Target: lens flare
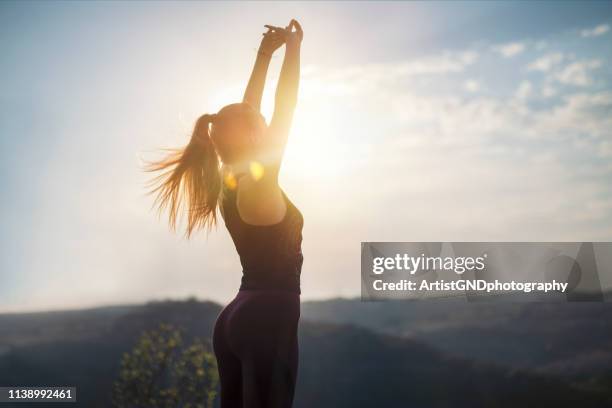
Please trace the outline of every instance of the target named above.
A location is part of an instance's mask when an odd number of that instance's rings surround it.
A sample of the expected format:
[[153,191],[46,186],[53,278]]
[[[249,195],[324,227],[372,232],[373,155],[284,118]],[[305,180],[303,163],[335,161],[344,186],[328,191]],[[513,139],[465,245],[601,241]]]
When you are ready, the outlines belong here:
[[224,176],[224,182],[229,189],[232,190],[236,189],[237,185],[237,181],[233,173],[229,172]]
[[250,173],[253,179],[256,181],[260,180],[263,177],[264,173],[264,168],[262,164],[256,161],[252,161],[249,167]]

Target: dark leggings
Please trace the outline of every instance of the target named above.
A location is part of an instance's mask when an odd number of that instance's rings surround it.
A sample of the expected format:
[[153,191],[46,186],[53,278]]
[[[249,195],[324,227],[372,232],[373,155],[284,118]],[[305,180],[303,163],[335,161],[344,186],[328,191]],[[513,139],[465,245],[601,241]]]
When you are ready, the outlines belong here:
[[220,396],[221,408],[291,408],[293,400],[298,366],[298,348],[297,331],[300,314],[300,295],[294,292],[270,290],[240,290],[237,295],[220,313],[215,324],[213,336],[213,346],[218,365],[221,389]]

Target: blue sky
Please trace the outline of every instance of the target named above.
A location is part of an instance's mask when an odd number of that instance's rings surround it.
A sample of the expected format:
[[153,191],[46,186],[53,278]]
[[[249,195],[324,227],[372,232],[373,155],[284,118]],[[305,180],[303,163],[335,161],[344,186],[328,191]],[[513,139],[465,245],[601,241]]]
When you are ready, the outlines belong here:
[[[360,241],[547,240],[582,241],[612,239],[612,69],[612,6],[607,2],[317,2],[313,3],[115,2],[1,2],[0,7],[0,148],[3,184],[0,285],[0,311],[74,307],[193,295],[225,302],[236,292],[241,268],[225,230],[189,241],[171,233],[150,209],[151,199],[144,194],[145,177],[138,166],[158,148],[185,144],[194,118],[241,98],[264,24],[282,24],[296,16],[305,28],[300,102],[281,178],[284,188],[305,215],[303,298],[358,295]],[[263,111],[268,115],[283,53],[273,58]]]

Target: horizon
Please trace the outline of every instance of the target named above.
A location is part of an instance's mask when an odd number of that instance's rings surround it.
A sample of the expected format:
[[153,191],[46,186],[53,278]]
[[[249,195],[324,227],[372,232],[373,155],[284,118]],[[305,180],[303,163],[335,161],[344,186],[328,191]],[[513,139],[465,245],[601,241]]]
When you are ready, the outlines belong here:
[[[215,300],[193,296],[188,296],[180,298],[152,298],[144,301],[101,304],[85,305],[78,305],[74,307],[60,308],[27,309],[13,310],[4,310],[0,311],[0,316],[11,315],[39,314],[88,311],[99,309],[127,307],[132,307],[145,306],[149,304],[157,303],[188,302],[193,301],[203,303],[213,303],[223,307],[223,304]],[[361,296],[347,297],[337,296],[328,298],[312,299],[305,300],[301,303],[323,302],[343,300],[358,300]]]

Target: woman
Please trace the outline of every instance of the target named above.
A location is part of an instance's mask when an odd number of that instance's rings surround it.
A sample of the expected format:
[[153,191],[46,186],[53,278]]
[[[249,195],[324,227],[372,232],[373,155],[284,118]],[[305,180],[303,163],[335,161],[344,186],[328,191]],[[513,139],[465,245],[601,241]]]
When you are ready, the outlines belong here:
[[[174,229],[180,212],[185,207],[187,214],[187,236],[202,227],[210,228],[216,224],[216,210],[218,205],[227,228],[233,240],[243,268],[242,282],[237,295],[221,312],[214,327],[213,346],[218,363],[221,387],[221,408],[286,408],[292,405],[297,374],[298,360],[297,330],[300,313],[300,276],[303,258],[301,250],[303,219],[301,214],[278,185],[278,175],[297,100],[301,43],[303,34],[300,24],[293,19],[286,28],[267,26],[242,103],[228,105],[215,114],[206,114],[198,118],[189,144],[162,161],[151,165],[150,171],[163,171],[154,181],[159,210],[168,209],[170,226]],[[273,52],[284,44],[286,49],[276,93],[273,117],[268,126],[259,111],[268,66]]]

